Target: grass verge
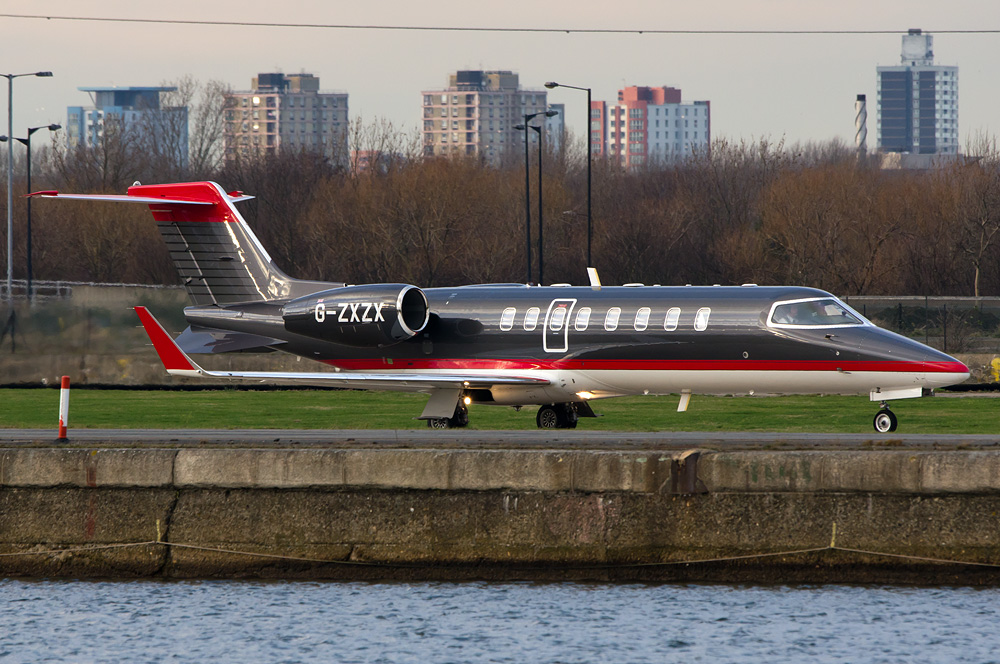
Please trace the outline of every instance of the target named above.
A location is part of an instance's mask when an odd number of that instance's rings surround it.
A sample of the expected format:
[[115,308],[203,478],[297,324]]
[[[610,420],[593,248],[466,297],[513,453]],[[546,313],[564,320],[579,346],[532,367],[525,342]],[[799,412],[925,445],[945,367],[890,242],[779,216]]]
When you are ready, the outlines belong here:
[[[227,390],[190,392],[110,390],[74,390],[71,397],[69,420],[70,428],[243,429],[271,428],[284,429],[402,429],[425,428],[425,423],[417,419],[428,397],[417,394],[352,391],[249,391]],[[755,431],[841,433],[874,433],[871,423],[878,406],[863,397],[821,396],[757,397],[695,397],[686,413],[676,413],[677,396],[620,398],[593,402],[594,410],[602,417],[580,419],[580,430],[649,431]],[[1000,399],[939,397],[896,401],[891,404],[900,421],[900,433],[990,434],[1000,430]],[[0,389],[0,428],[57,428],[59,391],[52,389]],[[517,413],[510,407],[471,406],[469,429],[534,429],[536,407],[526,407]]]

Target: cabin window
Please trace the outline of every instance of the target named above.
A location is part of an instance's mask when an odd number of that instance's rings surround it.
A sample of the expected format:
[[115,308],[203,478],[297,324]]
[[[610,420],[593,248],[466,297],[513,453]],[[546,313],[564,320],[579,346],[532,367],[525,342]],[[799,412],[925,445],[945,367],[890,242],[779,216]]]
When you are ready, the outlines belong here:
[[567,311],[566,306],[557,306],[551,313],[549,320],[549,327],[552,332],[558,332],[562,330]]
[[621,311],[620,307],[614,307],[609,309],[607,313],[604,326],[606,331],[613,331],[617,329]]
[[696,313],[694,324],[694,329],[698,331],[703,331],[707,329],[710,315],[712,310],[708,307],[704,307],[699,309]]
[[523,326],[526,331],[533,331],[536,327],[540,311],[539,307],[531,307],[526,311]]
[[780,327],[804,327],[808,328],[852,326],[863,325],[863,321],[851,310],[833,298],[820,298],[822,299],[797,300],[773,304],[768,324]]
[[664,329],[667,331],[673,331],[677,328],[681,311],[680,308],[675,307],[668,309],[664,322]]
[[503,331],[508,331],[512,329],[516,310],[514,307],[507,307],[502,313],[500,321],[500,329]]
[[588,328],[592,310],[590,307],[584,307],[579,310],[576,318],[575,327],[576,331],[584,331]]
[[651,312],[650,307],[642,307],[637,311],[634,323],[634,329],[639,332],[646,330]]

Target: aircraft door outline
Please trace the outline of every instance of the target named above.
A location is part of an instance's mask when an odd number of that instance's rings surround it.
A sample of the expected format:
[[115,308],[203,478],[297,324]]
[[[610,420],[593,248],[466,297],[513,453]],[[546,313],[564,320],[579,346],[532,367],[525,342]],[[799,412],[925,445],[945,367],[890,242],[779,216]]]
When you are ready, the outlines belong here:
[[551,301],[547,310],[542,330],[543,342],[543,351],[548,352],[568,352],[568,336],[573,310],[577,301],[576,299],[558,298]]

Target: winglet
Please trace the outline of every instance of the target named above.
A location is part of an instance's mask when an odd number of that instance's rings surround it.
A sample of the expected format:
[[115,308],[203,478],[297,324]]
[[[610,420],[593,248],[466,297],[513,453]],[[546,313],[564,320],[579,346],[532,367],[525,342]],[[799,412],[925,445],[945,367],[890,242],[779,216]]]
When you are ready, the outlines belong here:
[[202,376],[202,369],[189,358],[177,345],[161,325],[148,311],[146,307],[136,306],[135,310],[160,359],[168,373],[172,375],[191,376]]

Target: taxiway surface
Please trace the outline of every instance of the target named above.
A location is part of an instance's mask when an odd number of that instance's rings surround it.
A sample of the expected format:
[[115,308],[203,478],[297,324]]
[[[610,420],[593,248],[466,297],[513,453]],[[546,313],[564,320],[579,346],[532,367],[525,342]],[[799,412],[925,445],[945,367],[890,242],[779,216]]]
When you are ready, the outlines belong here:
[[363,447],[455,449],[464,448],[500,449],[670,449],[705,448],[731,450],[890,449],[994,449],[1000,446],[1000,435],[908,434],[850,434],[739,432],[642,432],[507,430],[302,430],[270,429],[239,430],[219,429],[70,429],[67,442],[56,443],[56,431],[40,429],[0,429],[0,446],[46,446],[51,445],[97,447],[290,447],[351,448]]

